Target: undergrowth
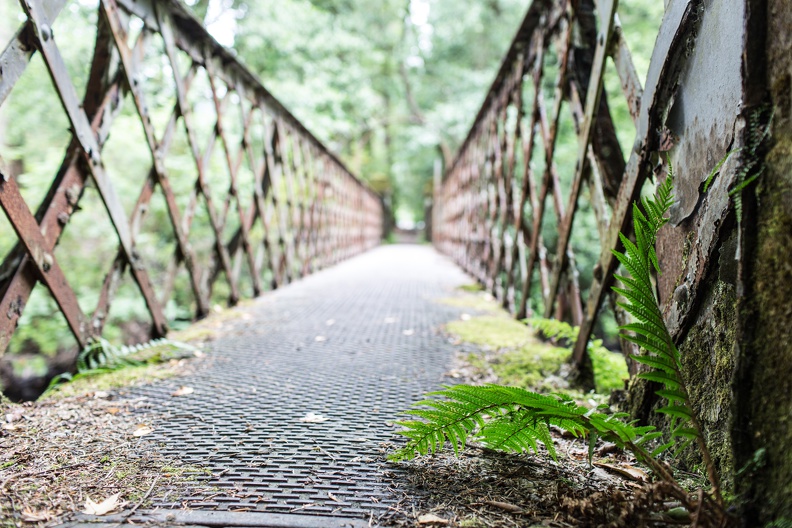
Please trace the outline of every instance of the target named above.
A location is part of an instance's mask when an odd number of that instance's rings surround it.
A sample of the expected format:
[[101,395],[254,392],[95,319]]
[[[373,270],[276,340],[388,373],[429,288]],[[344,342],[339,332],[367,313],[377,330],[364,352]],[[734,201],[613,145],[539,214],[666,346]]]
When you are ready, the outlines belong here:
[[[608,350],[600,339],[591,339],[587,345],[587,351],[592,362],[596,392],[606,394],[613,390],[623,389],[625,381],[629,375],[625,360],[622,354]],[[533,318],[526,321],[547,339],[555,341],[559,346],[563,346],[567,353],[564,359],[568,359],[572,347],[577,340],[579,332],[579,327],[575,327],[565,322],[554,319],[538,318]]]

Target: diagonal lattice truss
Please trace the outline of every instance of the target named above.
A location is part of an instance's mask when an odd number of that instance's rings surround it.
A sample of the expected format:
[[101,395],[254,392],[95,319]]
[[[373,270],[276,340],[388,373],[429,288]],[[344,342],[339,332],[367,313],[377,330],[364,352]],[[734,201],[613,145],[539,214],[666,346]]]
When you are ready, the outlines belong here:
[[[442,251],[450,255],[492,292],[503,305],[521,319],[532,312],[530,298],[541,298],[540,316],[570,320],[581,328],[572,361],[580,368],[585,360],[587,343],[604,302],[618,264],[611,250],[619,247],[618,233],[629,226],[630,208],[658,161],[662,109],[667,107],[677,79],[679,58],[696,22],[689,3],[680,2],[666,14],[643,88],[619,23],[615,0],[564,0],[560,1],[534,0],[463,145],[435,191],[433,243]],[[612,116],[616,103],[632,119],[633,131],[616,130]],[[596,263],[593,270],[578,269],[575,251],[588,252]],[[587,218],[596,218],[596,225],[585,225],[578,212],[587,208]],[[614,304],[616,321],[623,322],[624,315]],[[584,270],[589,273],[585,284],[581,284]],[[604,86],[608,73],[614,82]]]
[[[6,349],[35,286],[40,282],[47,288],[79,345],[85,346],[93,336],[102,335],[115,294],[125,276],[131,276],[151,319],[152,335],[163,335],[167,329],[166,307],[174,295],[191,294],[192,317],[205,316],[219,289],[230,305],[246,295],[257,295],[377,245],[381,235],[382,209],[380,199],[362,183],[303,126],[175,0],[101,0],[97,19],[95,47],[83,98],[79,98],[52,27],[72,2],[65,0],[26,0],[19,2],[26,19],[0,57],[0,106],[4,103],[34,56],[43,60],[72,134],[60,167],[35,212],[29,206],[15,177],[5,172],[0,180],[0,204],[18,241],[4,257],[0,273],[0,353]],[[118,248],[108,265],[95,308],[89,313],[59,264],[58,242],[89,188],[95,190],[103,207],[92,213],[109,217]],[[103,150],[124,110],[139,123],[150,156],[146,164],[134,168],[140,187],[135,200],[119,195],[115,168],[104,162]],[[162,205],[161,218],[172,232],[169,262],[155,262],[143,231],[155,200]]]

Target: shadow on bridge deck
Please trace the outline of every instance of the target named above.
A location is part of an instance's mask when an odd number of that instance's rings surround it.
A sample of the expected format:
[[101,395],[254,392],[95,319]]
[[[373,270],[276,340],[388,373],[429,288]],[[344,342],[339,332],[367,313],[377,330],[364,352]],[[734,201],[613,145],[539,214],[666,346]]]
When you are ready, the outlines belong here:
[[[154,511],[136,512],[133,520],[219,526],[366,526],[384,521],[398,498],[392,489],[400,471],[385,461],[389,443],[394,441],[393,419],[426,391],[438,388],[451,364],[455,348],[439,333],[438,326],[459,316],[461,309],[435,302],[471,279],[429,246],[396,245],[381,247],[260,298],[239,312],[244,316],[233,322],[230,332],[212,344],[205,366],[190,376],[123,391],[119,398],[147,398],[146,419],[156,430],[145,438],[154,440],[165,455],[208,471],[188,488],[156,489],[152,494]],[[181,397],[170,396],[181,385],[193,387],[194,393]]]

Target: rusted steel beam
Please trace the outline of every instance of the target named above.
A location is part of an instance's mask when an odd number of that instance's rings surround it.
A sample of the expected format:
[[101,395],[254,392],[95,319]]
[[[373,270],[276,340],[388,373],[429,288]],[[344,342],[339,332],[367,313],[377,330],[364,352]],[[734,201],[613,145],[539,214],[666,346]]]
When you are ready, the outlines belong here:
[[[35,41],[35,29],[32,22],[28,20],[21,26],[0,56],[0,106],[1,106],[27,67],[31,57],[36,50]],[[46,19],[54,21],[68,0],[50,0],[43,7]]]
[[614,14],[614,28],[611,40],[611,46],[610,55],[613,60],[621,85],[623,93],[627,102],[630,114],[634,123],[638,120],[643,89],[634,65],[632,59],[628,44],[625,39],[619,19],[618,14]]
[[80,104],[59,49],[55,43],[51,28],[51,22],[47,17],[40,0],[22,0],[21,4],[30,20],[34,23],[37,33],[37,43],[65,111],[73,129],[74,136],[80,145],[84,158],[120,243],[123,248],[133,276],[145,300],[157,332],[164,333],[167,327],[165,318],[154,294],[153,289],[145,269],[133,249],[129,225],[121,203],[103,167],[100,146],[84,110]]
[[[48,251],[52,252],[63,230],[77,207],[88,178],[78,144],[73,140],[66,152],[63,162],[47,194],[41,203],[35,215],[48,246]],[[97,33],[95,51],[83,104],[84,110],[92,116],[91,128],[96,132],[99,144],[104,144],[114,117],[120,109],[120,92],[118,72],[108,71],[109,38],[101,25]],[[5,258],[0,270],[0,313],[5,313],[7,318],[0,317],[0,354],[7,347],[22,311],[38,280],[38,272],[26,253],[21,241]]]
[[[280,285],[281,281],[277,266],[277,256],[274,252],[274,247],[270,238],[272,233],[271,222],[271,210],[269,206],[272,186],[269,174],[269,169],[266,157],[266,150],[262,149],[260,161],[253,150],[250,135],[249,127],[243,134],[243,144],[249,165],[254,174],[253,204],[251,210],[260,221],[264,229],[264,234],[262,244],[263,249],[266,253],[269,263],[269,268],[273,275],[270,286],[274,289]],[[264,112],[252,106],[248,116],[243,119],[250,119],[254,111]],[[238,86],[237,91],[241,97],[244,93],[244,89]]]
[[[170,24],[170,19],[159,10],[156,14],[164,44],[173,75],[180,115],[187,133],[188,141],[196,165],[197,177],[196,188],[203,198],[208,214],[209,221],[215,237],[214,244],[215,250],[218,254],[230,288],[229,304],[234,305],[239,301],[239,293],[237,284],[233,277],[230,260],[218,222],[218,217],[206,179],[203,161],[192,121],[192,109],[187,98],[187,89],[184,84],[176,56],[177,50]],[[211,155],[212,147],[206,149],[207,155]]]
[[597,44],[586,96],[583,119],[578,136],[578,142],[577,161],[565,214],[559,226],[559,239],[556,249],[556,259],[545,309],[545,317],[549,318],[553,310],[553,305],[557,296],[562,274],[566,271],[566,267],[568,260],[568,248],[584,173],[587,169],[588,153],[594,122],[596,118],[596,111],[599,107],[607,51],[609,47],[614,23],[614,17],[617,5],[617,0],[603,0],[599,2],[601,24],[597,38]]
[[594,280],[591,287],[583,324],[573,351],[573,362],[578,365],[585,355],[587,343],[598,314],[599,308],[613,279],[613,275],[618,263],[611,250],[620,248],[619,232],[629,233],[630,212],[632,203],[639,198],[641,187],[651,171],[649,157],[657,148],[657,135],[652,132],[659,126],[662,112],[673,94],[684,57],[683,51],[687,40],[695,30],[695,6],[693,1],[672,2],[665,14],[653,53],[641,102],[635,144],[630,156],[610,224],[607,238],[603,242],[603,250],[594,272]]
[[[516,208],[514,224],[515,238],[511,256],[513,262],[519,258],[522,281],[526,281],[527,269],[525,262],[525,241],[532,239],[524,218],[525,208],[532,193],[532,172],[530,166],[536,137],[534,133],[539,109],[539,97],[543,75],[544,45],[544,37],[542,32],[537,31],[532,40],[533,62],[533,87],[534,91],[529,116],[530,123],[527,128],[527,133],[521,133],[520,137],[526,138],[523,143],[523,177]],[[523,90],[521,84],[518,93],[518,117],[517,122],[518,130],[522,130],[524,113],[523,102]],[[514,270],[512,265],[507,274],[507,288],[511,289],[514,282]],[[525,51],[520,62],[521,78],[525,73]]]
[[331,152],[265,88],[261,81],[240,62],[234,54],[215,41],[197,19],[177,0],[117,0],[118,4],[139,17],[150,27],[157,28],[156,13],[167,13],[172,23],[171,28],[176,44],[196,62],[201,62],[209,57],[218,64],[217,73],[229,86],[244,85],[246,91],[274,115],[286,122],[303,137],[310,141],[322,154],[330,159],[332,164],[344,173],[344,177],[353,182],[356,189],[377,199],[377,195],[358,178],[352,174],[336,155]]
[[254,295],[258,296],[263,290],[260,278],[260,271],[256,265],[254,253],[250,242],[249,227],[250,222],[242,207],[239,197],[239,188],[237,180],[237,174],[244,158],[244,139],[247,135],[251,123],[250,114],[243,122],[243,143],[239,148],[236,161],[232,161],[230,146],[222,124],[223,111],[218,94],[213,69],[209,61],[207,67],[214,104],[218,118],[215,125],[222,142],[227,167],[229,172],[230,180],[229,199],[226,203],[234,202],[240,225],[239,230],[243,252],[246,256],[253,285]]
[[[600,1],[600,16],[595,16],[592,0],[580,0],[569,4],[534,1],[463,144],[441,182],[435,187],[434,240],[438,248],[454,258],[520,318],[525,317],[533,283],[534,267],[539,265],[545,316],[570,319],[575,323],[590,324],[590,311],[584,314],[575,259],[571,241],[580,194],[587,180],[592,205],[599,223],[602,250],[609,252],[612,246],[608,239],[616,228],[606,224],[621,214],[619,190],[627,167],[615,131],[607,96],[601,88],[606,59],[611,56],[624,92],[609,95],[626,98],[633,119],[640,117],[642,87],[637,78],[628,47],[619,30],[615,1]],[[541,84],[536,79],[533,110],[518,108],[518,128],[513,129],[503,110],[512,96],[506,87],[517,77],[517,59],[522,53],[531,61],[555,40],[559,63],[551,109],[545,107]],[[577,163],[572,175],[558,174],[556,144],[562,105],[568,107],[577,131]],[[552,277],[548,273],[547,253],[541,240],[547,199],[550,192],[559,232]],[[543,173],[537,182],[530,166],[537,134],[541,134],[545,162]],[[522,174],[510,168],[510,143],[518,136],[522,142]],[[534,78],[542,78],[545,66],[541,58],[532,72]],[[576,30],[576,44],[571,45],[571,31]],[[589,300],[599,308],[602,298]],[[588,339],[591,327],[582,329]]]
[[15,178],[1,178],[0,183],[0,204],[20,240],[24,245],[28,255],[39,273],[39,278],[48,288],[59,308],[65,317],[71,331],[81,347],[87,346],[87,335],[86,320],[81,310],[76,297],[57,261],[50,246],[42,234],[37,221],[26,205],[20,193]]
[[[562,106],[564,90],[567,74],[567,67],[569,60],[573,24],[571,20],[567,20],[567,26],[563,33],[561,50],[558,54],[561,61],[557,78],[554,89],[554,103],[548,139],[544,141],[545,153],[545,170],[537,202],[537,207],[533,212],[532,238],[529,249],[526,276],[522,286],[522,299],[517,318],[525,317],[527,300],[530,293],[532,278],[533,267],[537,259],[538,245],[538,238],[541,231],[547,194],[552,183],[554,168],[554,156],[558,125]],[[541,117],[543,106],[540,100],[539,108]],[[565,6],[564,11],[568,11]]]
[[[178,252],[188,270],[191,285],[196,302],[198,317],[208,313],[208,301],[202,294],[200,286],[200,271],[195,260],[194,253],[182,228],[183,223],[172,187],[163,161],[168,150],[161,147],[165,144],[170,144],[175,130],[178,108],[174,109],[161,142],[157,141],[145,95],[140,84],[138,68],[132,52],[127,45],[127,34],[121,21],[121,13],[115,0],[104,0],[100,4],[104,17],[112,33],[116,48],[120,56],[127,85],[132,95],[152,160],[152,171],[165,198],[167,209],[177,242]],[[164,295],[160,300],[163,304],[167,301],[168,295]],[[188,80],[195,73],[194,69],[188,73]]]
[[[178,217],[178,209],[175,204],[175,197],[169,185],[169,181],[167,176],[158,172],[157,163],[153,162],[130,216],[130,230],[134,241],[140,230],[144,216],[158,184],[160,185],[166,200],[166,207],[172,207]],[[123,249],[120,247],[111,269],[107,274],[100,293],[100,299],[92,319],[92,327],[96,333],[100,334],[105,324],[112,300],[111,291],[115,289],[126,267],[126,261],[123,254]],[[178,116],[177,109],[174,109],[167,124],[161,140],[156,148],[156,157],[161,159],[169,153],[173,140]],[[184,83],[189,86],[194,76],[194,69],[190,69]],[[163,307],[167,302],[167,296],[162,296],[159,300]],[[144,43],[142,37],[139,42]],[[159,169],[164,168],[161,163]]]

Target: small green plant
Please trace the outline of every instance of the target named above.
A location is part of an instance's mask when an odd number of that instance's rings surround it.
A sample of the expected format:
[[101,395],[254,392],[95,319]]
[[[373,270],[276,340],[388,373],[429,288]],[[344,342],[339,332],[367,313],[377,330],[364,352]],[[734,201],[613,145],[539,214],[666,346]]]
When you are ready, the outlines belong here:
[[[542,395],[518,388],[495,385],[478,386],[456,385],[429,394],[430,398],[421,401],[405,413],[420,418],[398,422],[405,428],[400,433],[408,438],[408,442],[390,456],[396,461],[439,451],[449,442],[457,454],[470,437],[490,448],[514,452],[537,451],[538,443],[542,443],[552,457],[556,456],[549,430],[552,425],[578,436],[588,436],[590,457],[597,439],[601,437],[633,453],[637,459],[651,468],[655,476],[669,485],[669,492],[691,513],[696,511],[696,522],[704,526],[724,526],[729,523],[723,507],[718,477],[685,385],[679,352],[665,325],[651,278],[660,269],[654,246],[658,231],[667,221],[666,215],[672,203],[672,171],[669,167],[669,176],[658,188],[655,197],[633,204],[633,227],[635,242],[620,233],[625,252],[613,252],[629,275],[616,275],[623,287],[613,289],[626,299],[621,305],[635,321],[620,328],[625,338],[637,344],[645,352],[634,358],[649,368],[638,376],[664,385],[658,394],[668,400],[668,404],[657,411],[671,418],[670,437],[663,440],[664,433],[651,426],[639,426],[624,413],[605,414],[603,405],[593,410],[579,405],[566,395]],[[677,483],[669,469],[658,457],[673,446],[681,449],[695,441],[700,448],[712,487],[711,493],[690,494]],[[570,339],[574,337],[571,329],[557,329],[557,335]]]
[[722,505],[718,475],[703,436],[701,427],[692,406],[682,371],[681,356],[665,324],[655,292],[652,280],[652,271],[660,273],[655,247],[657,233],[668,220],[664,216],[672,204],[672,186],[673,170],[669,163],[669,176],[658,188],[655,201],[643,197],[643,211],[635,203],[633,209],[635,243],[620,233],[621,242],[625,248],[624,252],[612,251],[630,276],[615,275],[624,287],[613,287],[614,291],[623,296],[626,301],[617,303],[632,316],[635,322],[621,327],[623,337],[639,346],[645,353],[632,356],[634,360],[649,367],[648,371],[639,373],[637,377],[662,384],[664,388],[655,392],[669,403],[656,411],[671,417],[670,440],[659,447],[665,449],[675,446],[679,441],[678,452],[695,440],[703,457],[715,500]]
[[174,358],[180,352],[194,353],[195,348],[188,344],[163,338],[152,340],[148,342],[135,345],[116,347],[104,338],[96,337],[78,356],[76,366],[76,373],[64,373],[52,379],[45,394],[49,392],[59,384],[98,374],[112,372],[126,367],[139,366],[163,361],[166,354]]

